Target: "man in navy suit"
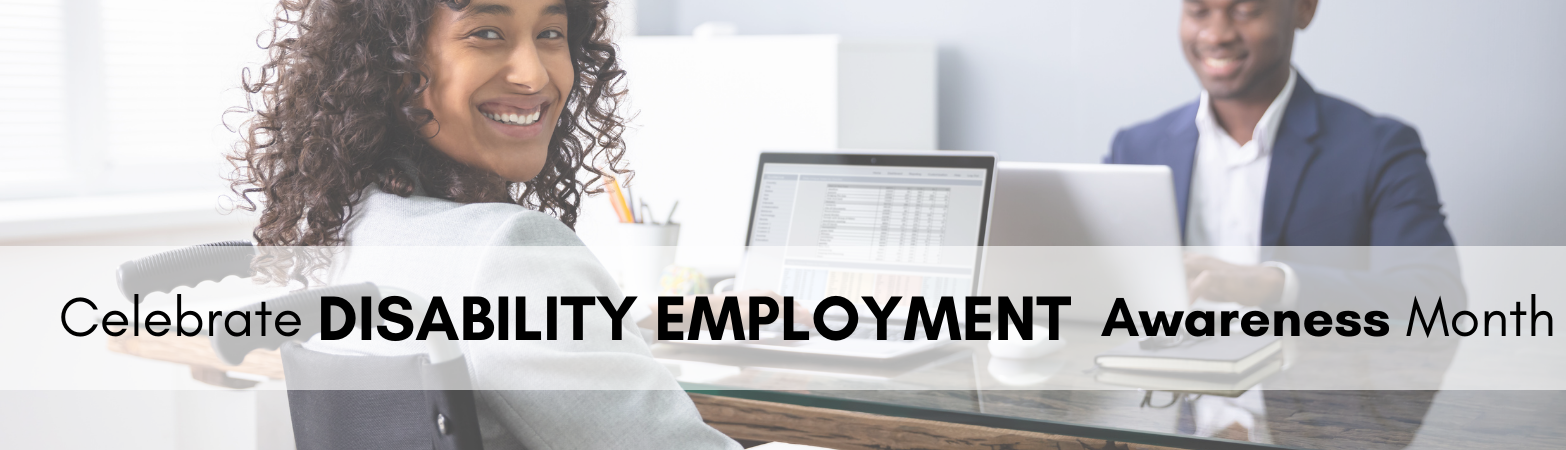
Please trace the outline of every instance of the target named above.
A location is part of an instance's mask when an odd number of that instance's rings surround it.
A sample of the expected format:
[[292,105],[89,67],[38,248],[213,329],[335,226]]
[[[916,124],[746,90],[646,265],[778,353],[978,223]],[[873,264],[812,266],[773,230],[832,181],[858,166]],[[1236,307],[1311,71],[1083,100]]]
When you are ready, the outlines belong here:
[[[1375,116],[1348,102],[1318,92],[1290,65],[1295,30],[1307,28],[1316,12],[1317,0],[1184,0],[1180,31],[1182,47],[1204,90],[1199,99],[1150,121],[1118,132],[1106,163],[1167,165],[1172,169],[1184,243],[1206,249],[1189,253],[1186,262],[1191,297],[1253,305],[1290,307],[1308,297],[1316,310],[1331,306],[1364,311],[1366,302],[1405,311],[1413,291],[1445,297],[1448,309],[1465,305],[1455,259],[1445,246],[1453,246],[1421,140],[1413,128],[1392,118]],[[1309,252],[1296,246],[1357,246],[1351,250]],[[1435,246],[1434,252],[1413,247],[1370,255],[1380,246]]]

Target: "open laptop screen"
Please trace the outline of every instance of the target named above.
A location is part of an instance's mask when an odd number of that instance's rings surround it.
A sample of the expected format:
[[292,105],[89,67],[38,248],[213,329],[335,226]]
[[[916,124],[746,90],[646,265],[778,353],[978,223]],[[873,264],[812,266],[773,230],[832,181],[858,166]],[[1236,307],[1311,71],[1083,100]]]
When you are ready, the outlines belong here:
[[746,264],[738,282],[744,289],[771,289],[783,295],[815,300],[838,294],[854,300],[862,296],[961,296],[973,293],[979,247],[984,239],[994,161],[991,155],[950,152],[922,154],[866,154],[762,153],[760,161],[747,240]]

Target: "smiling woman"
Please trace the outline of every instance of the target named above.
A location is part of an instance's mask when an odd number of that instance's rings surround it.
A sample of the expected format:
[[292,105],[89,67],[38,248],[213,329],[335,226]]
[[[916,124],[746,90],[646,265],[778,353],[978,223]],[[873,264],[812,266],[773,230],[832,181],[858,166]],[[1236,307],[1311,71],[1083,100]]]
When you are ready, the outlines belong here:
[[[603,175],[621,174],[623,124],[618,112],[623,74],[609,39],[606,0],[503,1],[421,0],[381,1],[329,0],[283,0],[274,29],[262,36],[270,53],[269,62],[242,77],[249,104],[230,112],[250,117],[241,128],[245,139],[229,160],[235,164],[234,189],[243,208],[263,212],[253,238],[261,245],[332,246],[344,243],[353,208],[371,189],[403,197],[417,193],[460,203],[512,203],[553,215],[568,226],[574,225],[581,196]],[[331,262],[322,252],[297,252],[293,261],[271,261],[257,266],[258,273],[272,279],[305,279]],[[580,170],[592,174],[580,180]]]
[[[625,298],[600,264],[571,231],[581,198],[601,176],[620,173],[622,120],[618,115],[621,72],[608,32],[606,0],[284,0],[267,44],[271,60],[244,78],[250,104],[236,112],[250,115],[241,149],[229,158],[236,166],[234,189],[248,207],[263,211],[254,238],[264,249],[252,264],[259,278],[280,282],[339,284],[368,281],[430,295],[531,297],[566,296]],[[594,339],[553,341],[478,340],[461,342],[479,406],[479,423],[486,448],[739,448],[738,444],[704,423],[690,398],[640,339],[613,339],[608,336],[640,336],[635,328],[596,310],[583,310],[576,317]],[[412,341],[315,339],[288,352],[393,356],[423,353],[426,348]],[[385,248],[411,249],[414,255],[387,256]]]

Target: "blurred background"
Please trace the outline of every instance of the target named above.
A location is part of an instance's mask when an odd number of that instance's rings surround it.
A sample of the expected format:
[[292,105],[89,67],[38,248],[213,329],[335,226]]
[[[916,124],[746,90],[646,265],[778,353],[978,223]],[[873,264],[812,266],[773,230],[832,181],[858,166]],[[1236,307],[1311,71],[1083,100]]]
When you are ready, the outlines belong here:
[[[0,244],[185,244],[246,235],[248,215],[221,215],[228,164],[220,158],[238,138],[224,126],[224,110],[243,104],[238,71],[264,59],[255,43],[276,2],[269,0],[131,2],[119,0],[0,0]],[[1196,97],[1199,89],[1178,48],[1176,30],[1180,1],[994,0],[953,1],[923,0],[625,0],[617,5],[639,127],[658,123],[658,111],[680,108],[635,95],[657,87],[637,84],[638,73],[681,73],[653,58],[635,58],[636,40],[689,35],[705,24],[715,40],[728,36],[831,35],[842,39],[929,43],[935,50],[932,91],[908,94],[935,98],[933,149],[996,151],[1006,161],[1098,162],[1116,130],[1156,116]],[[1425,142],[1453,232],[1461,245],[1566,245],[1566,178],[1558,174],[1566,165],[1566,86],[1557,80],[1566,68],[1566,29],[1555,25],[1566,3],[1550,0],[1511,0],[1481,3],[1446,0],[1327,1],[1322,2],[1316,21],[1298,37],[1294,64],[1319,90],[1415,125]],[[655,159],[681,154],[654,141],[638,142],[632,134],[631,162],[657,169]],[[844,142],[733,140],[734,149],[846,146]],[[702,170],[753,172],[740,158]],[[722,110],[722,116],[766,116],[767,104],[744,111]],[[671,203],[680,192],[647,192],[650,199]],[[738,245],[743,232],[730,230],[717,245]],[[710,165],[728,159],[698,153],[687,159]],[[687,223],[707,211],[685,202]],[[891,71],[877,75],[892,81],[912,75]],[[762,76],[737,67],[728,77]],[[639,180],[654,185],[658,169]],[[750,89],[790,89],[751,83]],[[233,126],[245,117],[226,117]]]
[[[615,7],[636,120],[628,140],[637,193],[664,220],[679,200],[680,262],[715,275],[732,272],[743,234],[756,153],[766,149],[886,148],[991,151],[1003,160],[1092,163],[1104,156],[1114,132],[1196,99],[1199,89],[1177,46],[1179,0],[621,0]],[[0,245],[184,245],[248,237],[255,216],[228,210],[225,155],[239,139],[230,129],[246,118],[223,113],[244,103],[239,71],[265,60],[256,40],[272,18],[275,0],[0,0]],[[1563,83],[1566,3],[1556,0],[1459,1],[1455,0],[1323,0],[1314,24],[1297,39],[1294,65],[1317,89],[1414,125],[1424,139],[1452,231],[1460,245],[1566,245],[1566,87]],[[6,407],[3,422],[44,426],[37,418],[74,414],[103,429],[64,436],[54,443],[114,445],[119,448],[288,448],[277,395],[201,387],[179,367],[167,366],[170,391],[79,393],[77,401],[41,394],[37,404],[62,409],[51,414]],[[579,229],[589,244],[612,242],[614,213],[600,196],[589,200]],[[122,414],[106,404],[136,407],[137,414]]]
[[267,26],[275,1],[250,0],[141,2],[118,0],[5,0],[0,3],[0,161],[0,244],[180,244],[245,237],[251,217],[219,214],[219,199],[229,167],[222,157],[239,139],[224,126],[224,111],[244,104],[239,79],[241,68],[261,62],[266,53],[255,45],[258,33]]

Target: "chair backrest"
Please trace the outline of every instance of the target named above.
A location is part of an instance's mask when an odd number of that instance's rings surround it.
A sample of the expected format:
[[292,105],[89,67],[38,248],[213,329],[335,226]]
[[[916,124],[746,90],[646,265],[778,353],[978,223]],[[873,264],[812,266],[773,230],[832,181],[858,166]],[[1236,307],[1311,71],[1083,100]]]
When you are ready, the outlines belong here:
[[432,364],[426,355],[384,356],[344,356],[310,350],[296,342],[287,342],[282,347],[284,370],[288,378],[290,411],[297,448],[301,450],[326,449],[380,449],[431,448],[443,450],[465,450],[482,449],[476,406],[464,357]]
[[[337,355],[312,350],[299,344],[320,332],[321,322],[319,303],[322,296],[380,298],[381,288],[370,282],[303,290],[265,301],[270,311],[290,310],[300,315],[300,330],[293,336],[268,335],[236,336],[216,332],[210,339],[214,350],[226,363],[238,365],[253,349],[281,349],[288,392],[290,413],[297,449],[352,449],[431,448],[445,450],[482,450],[482,440],[478,425],[477,411],[465,358],[458,354],[432,362],[430,355],[382,356]],[[123,263],[118,273],[120,288],[128,301],[153,292],[167,292],[181,286],[195,286],[204,281],[220,281],[229,276],[250,277],[255,250],[248,242],[230,241],[169,251]],[[459,347],[450,342],[430,343],[443,354]],[[260,302],[238,309],[258,312]]]

